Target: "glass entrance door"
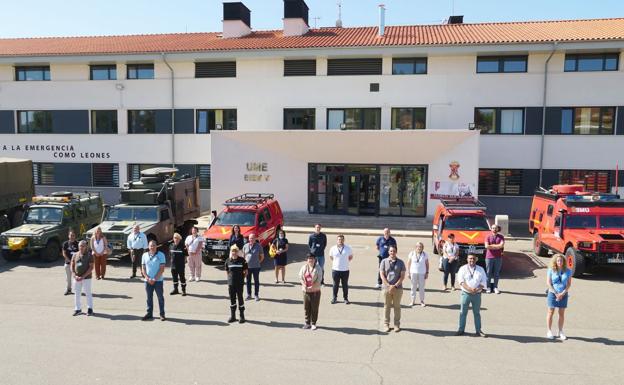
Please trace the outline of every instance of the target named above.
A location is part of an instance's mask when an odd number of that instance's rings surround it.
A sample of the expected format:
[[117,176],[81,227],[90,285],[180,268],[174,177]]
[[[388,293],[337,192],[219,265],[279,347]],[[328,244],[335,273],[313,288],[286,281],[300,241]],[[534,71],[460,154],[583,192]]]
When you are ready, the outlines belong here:
[[346,174],[336,174],[332,173],[328,175],[329,177],[329,181],[327,199],[327,213],[345,213],[345,196]]

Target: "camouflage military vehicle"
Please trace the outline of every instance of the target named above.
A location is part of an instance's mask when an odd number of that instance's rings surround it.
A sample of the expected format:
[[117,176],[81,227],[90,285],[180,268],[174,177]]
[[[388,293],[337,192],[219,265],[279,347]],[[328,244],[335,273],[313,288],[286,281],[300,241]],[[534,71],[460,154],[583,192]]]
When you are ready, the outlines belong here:
[[29,203],[34,194],[33,171],[31,160],[27,160],[8,158],[0,158],[0,199],[0,233],[14,227],[19,226],[22,222],[27,203]]
[[79,239],[89,229],[96,225],[102,216],[103,206],[101,196],[97,193],[74,194],[70,192],[58,192],[47,196],[37,196],[33,198],[24,216],[24,223],[20,226],[4,232],[0,236],[0,243],[2,247],[2,254],[5,259],[11,261],[17,260],[22,254],[39,254],[43,260],[49,262],[57,260],[61,255],[61,245],[67,238],[69,229],[73,229]]
[[[159,167],[142,171],[139,181],[126,182],[121,192],[120,204],[105,208],[105,213],[99,226],[108,240],[113,255],[122,256],[128,254],[127,239],[135,224],[140,226],[141,231],[147,236],[148,240],[155,240],[159,245],[171,240],[175,231],[184,236],[197,221],[195,219],[200,215],[199,198],[199,182],[198,178],[186,175],[176,176],[178,170],[174,168]],[[87,232],[87,237],[91,237],[93,230]]]

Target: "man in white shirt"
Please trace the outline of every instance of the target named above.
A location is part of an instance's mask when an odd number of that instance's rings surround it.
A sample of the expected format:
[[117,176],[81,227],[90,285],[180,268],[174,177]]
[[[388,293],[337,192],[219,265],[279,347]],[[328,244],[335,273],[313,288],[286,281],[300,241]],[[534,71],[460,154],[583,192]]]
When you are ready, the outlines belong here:
[[198,282],[201,278],[202,258],[202,250],[204,246],[204,239],[200,236],[196,227],[194,226],[191,231],[191,234],[187,236],[185,240],[185,244],[187,248],[188,256],[188,263],[190,271],[190,281],[194,281]]
[[136,277],[137,267],[138,269],[141,264],[143,252],[148,248],[147,236],[144,233],[140,231],[140,227],[137,223],[133,228],[133,231],[129,235],[127,239],[127,247],[129,251],[132,263],[132,272],[131,279]]
[[337,236],[337,244],[330,249],[329,256],[332,262],[333,294],[331,303],[333,304],[337,303],[337,297],[339,285],[341,283],[343,294],[345,304],[350,304],[348,297],[349,262],[353,259],[353,254],[352,250],[349,246],[344,244],[344,235],[341,234]]
[[485,333],[481,330],[481,319],[480,314],[481,298],[481,294],[487,285],[487,276],[485,270],[476,264],[477,257],[471,253],[467,258],[468,263],[462,266],[458,272],[459,284],[462,291],[461,295],[460,310],[459,328],[455,335],[463,335],[465,328],[467,315],[469,306],[472,305],[473,314],[475,325],[475,332],[476,336],[487,337]]

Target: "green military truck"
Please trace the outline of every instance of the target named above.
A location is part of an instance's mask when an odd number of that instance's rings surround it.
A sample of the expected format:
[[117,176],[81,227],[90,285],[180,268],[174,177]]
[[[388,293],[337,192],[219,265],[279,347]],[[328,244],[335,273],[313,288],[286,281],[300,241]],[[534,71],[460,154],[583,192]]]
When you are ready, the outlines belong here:
[[[126,182],[121,191],[120,203],[110,207],[106,207],[101,223],[98,225],[107,239],[113,255],[122,257],[129,253],[127,246],[127,239],[134,226],[138,225],[145,234],[148,240],[155,240],[159,245],[171,240],[175,231],[184,235],[188,233],[193,225],[197,223],[196,218],[200,215],[199,196],[199,181],[197,177],[191,177],[187,175],[177,176],[177,168],[159,167],[142,171],[139,181]],[[91,237],[94,230],[87,231],[87,238]]]
[[22,223],[24,212],[26,208],[26,204],[29,203],[34,194],[33,172],[32,163],[30,160],[7,158],[0,158],[0,233],[18,226]]
[[61,255],[61,244],[68,239],[68,229],[73,229],[79,239],[89,229],[96,225],[102,216],[103,204],[101,196],[97,193],[74,194],[70,192],[58,192],[45,196],[38,196],[34,197],[24,216],[24,223],[20,226],[4,232],[0,236],[0,242],[3,257],[9,261],[14,261],[26,254],[39,254],[44,261],[49,262],[57,260]]

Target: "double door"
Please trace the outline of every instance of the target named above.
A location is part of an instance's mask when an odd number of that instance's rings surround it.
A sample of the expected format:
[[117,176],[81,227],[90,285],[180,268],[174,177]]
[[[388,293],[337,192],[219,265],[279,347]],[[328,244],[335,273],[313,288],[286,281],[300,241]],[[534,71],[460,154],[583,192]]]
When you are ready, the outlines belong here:
[[351,173],[341,173],[329,174],[328,178],[330,182],[327,197],[327,212],[334,214],[367,215],[376,215],[378,204],[378,179],[376,174],[353,172]]

